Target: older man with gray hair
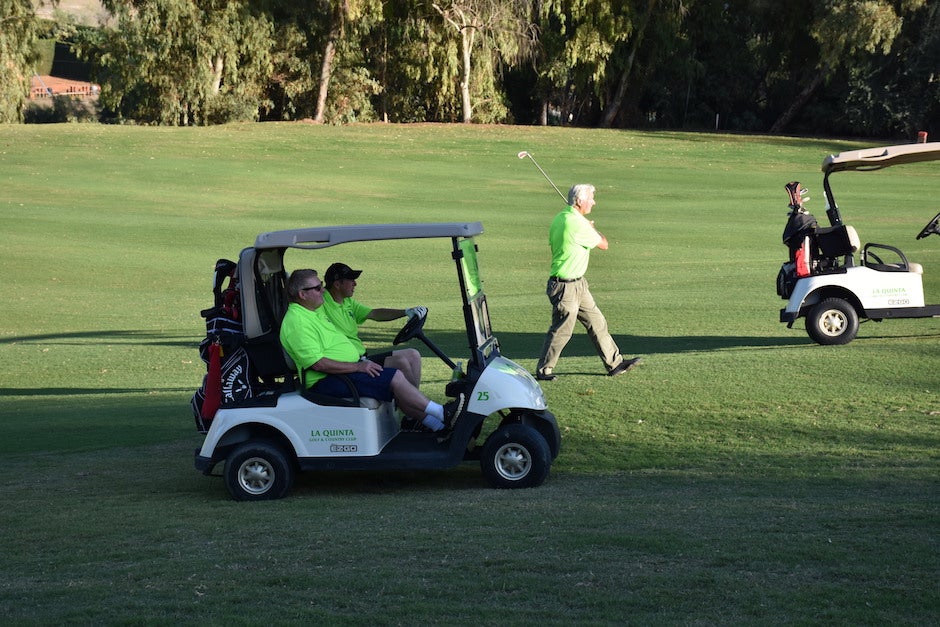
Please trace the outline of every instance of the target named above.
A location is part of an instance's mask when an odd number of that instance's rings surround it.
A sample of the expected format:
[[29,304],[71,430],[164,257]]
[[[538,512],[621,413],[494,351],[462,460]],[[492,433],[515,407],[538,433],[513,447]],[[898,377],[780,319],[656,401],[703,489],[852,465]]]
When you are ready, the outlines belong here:
[[555,216],[549,230],[549,241],[552,253],[551,273],[546,288],[546,293],[552,306],[552,320],[546,336],[536,371],[536,378],[543,381],[555,380],[554,369],[564,348],[572,336],[576,321],[580,321],[585,328],[606,368],[608,376],[616,376],[625,373],[641,362],[639,358],[625,359],[609,332],[606,319],[596,304],[584,276],[588,268],[590,252],[593,248],[608,250],[608,241],[586,217],[595,205],[595,186],[587,184],[576,184],[569,190],[567,207]]

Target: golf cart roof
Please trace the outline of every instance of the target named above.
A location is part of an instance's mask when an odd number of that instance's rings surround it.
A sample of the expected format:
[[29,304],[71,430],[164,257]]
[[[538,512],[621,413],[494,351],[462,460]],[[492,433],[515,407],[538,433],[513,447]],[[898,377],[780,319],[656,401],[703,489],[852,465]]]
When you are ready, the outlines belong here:
[[451,222],[443,223],[383,224],[334,226],[330,227],[313,227],[278,231],[259,234],[253,247],[258,250],[291,248],[310,249],[324,248],[348,242],[405,239],[470,237],[482,234],[483,228],[481,222]]
[[875,170],[895,165],[936,160],[940,160],[940,142],[932,142],[873,148],[854,151],[850,151],[828,156],[823,160],[822,171],[827,175],[833,172],[852,170],[864,171]]

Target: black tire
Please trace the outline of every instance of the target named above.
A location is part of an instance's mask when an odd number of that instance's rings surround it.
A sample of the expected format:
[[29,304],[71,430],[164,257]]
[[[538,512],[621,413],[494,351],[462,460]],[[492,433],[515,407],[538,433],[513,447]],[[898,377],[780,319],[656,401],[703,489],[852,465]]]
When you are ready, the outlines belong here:
[[236,447],[227,458],[224,470],[224,480],[227,488],[234,501],[255,501],[280,499],[290,491],[294,478],[294,470],[293,465],[280,447],[269,441],[250,441]]
[[846,344],[856,337],[859,326],[858,314],[850,303],[840,298],[827,298],[815,305],[809,312],[806,318],[806,330],[811,339],[822,345],[837,345]]
[[488,437],[482,449],[481,458],[481,467],[484,476],[494,488],[503,489],[528,488],[540,486],[548,476],[551,464],[551,451],[544,437],[533,427],[522,424],[508,424],[499,428]]

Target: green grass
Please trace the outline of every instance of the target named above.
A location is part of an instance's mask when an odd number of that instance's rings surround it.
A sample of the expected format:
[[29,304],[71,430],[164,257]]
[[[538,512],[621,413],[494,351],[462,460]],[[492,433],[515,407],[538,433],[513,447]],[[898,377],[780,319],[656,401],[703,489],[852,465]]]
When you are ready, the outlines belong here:
[[[849,141],[509,127],[266,124],[193,129],[92,126],[0,126],[0,257],[5,295],[0,302],[0,503],[0,621],[15,624],[83,623],[592,624],[931,624],[938,614],[938,446],[940,439],[940,319],[864,323],[857,340],[844,347],[816,347],[801,328],[780,325],[773,280],[786,251],[780,242],[786,211],[785,182],[798,178],[811,189],[813,213],[825,221],[819,166],[825,154],[862,147]],[[599,188],[594,219],[612,246],[591,256],[590,285],[625,353],[644,355],[643,367],[611,380],[580,329],[560,361],[558,380],[543,386],[563,431],[563,449],[544,487],[506,493],[487,489],[476,465],[436,473],[328,473],[303,476],[287,500],[253,505],[230,502],[219,479],[200,476],[191,465],[199,443],[187,402],[205,370],[196,352],[215,259],[235,256],[260,232],[301,226],[374,222],[480,220],[480,263],[496,332],[505,355],[532,369],[548,322],[546,230],[560,200],[532,164],[515,156],[528,149],[561,188],[588,181]],[[357,296],[370,305],[429,306],[428,333],[456,360],[466,356],[448,243],[418,242],[407,245],[356,245],[288,256],[288,263],[323,268],[336,259],[364,269]],[[940,238],[913,239],[937,209],[940,172],[933,163],[862,174],[836,174],[831,181],[844,217],[866,241],[894,244],[924,266],[928,303],[940,303]],[[448,370],[425,349],[425,392],[441,401]],[[398,327],[372,323],[363,334],[375,346],[387,345]]]

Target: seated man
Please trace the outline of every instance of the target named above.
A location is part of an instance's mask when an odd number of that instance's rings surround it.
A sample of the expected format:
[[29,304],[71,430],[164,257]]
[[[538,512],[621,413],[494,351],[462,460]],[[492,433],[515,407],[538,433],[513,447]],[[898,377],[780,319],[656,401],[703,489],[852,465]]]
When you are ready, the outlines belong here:
[[388,368],[369,360],[360,360],[356,346],[330,322],[323,311],[324,287],[315,270],[299,269],[290,274],[287,287],[290,303],[281,325],[280,341],[296,365],[303,385],[319,393],[335,396],[343,396],[349,393],[344,381],[335,375],[344,374],[352,381],[361,396],[387,401],[395,399],[403,413],[433,431],[445,429],[445,421],[451,421],[461,409],[459,404],[445,415],[444,407],[426,397],[396,369]]
[[[366,320],[389,321],[401,318],[426,315],[427,311],[425,307],[418,307],[406,309],[370,308],[355,300],[353,296],[361,270],[354,270],[342,263],[334,263],[327,269],[324,279],[326,289],[323,308],[326,315],[341,332],[346,335],[358,350],[360,357],[366,354],[366,350],[358,335],[358,327]],[[415,348],[388,351],[373,355],[367,355],[369,359],[389,368],[401,370],[406,379],[417,388],[420,384],[421,374],[421,355]]]

